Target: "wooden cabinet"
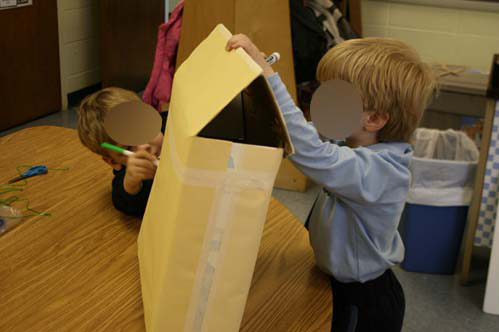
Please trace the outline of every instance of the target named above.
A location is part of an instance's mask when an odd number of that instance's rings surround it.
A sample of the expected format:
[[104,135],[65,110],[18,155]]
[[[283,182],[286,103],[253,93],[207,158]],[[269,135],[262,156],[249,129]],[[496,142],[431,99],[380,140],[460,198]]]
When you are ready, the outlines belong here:
[[165,19],[165,0],[142,1],[136,0],[32,0],[32,5],[22,7],[0,10],[0,65],[0,131],[5,130],[67,107],[67,94],[102,81],[103,86],[113,85],[138,91],[143,90],[149,78],[154,59],[158,27]]
[[0,109],[1,115],[0,130],[4,130],[36,118],[59,110],[61,105],[60,90],[59,56],[56,0],[33,0],[33,4],[29,6],[0,10]]
[[165,0],[100,0],[100,57],[102,86],[116,86],[137,91],[143,90],[148,82],[153,64],[157,37],[158,26],[165,21]]

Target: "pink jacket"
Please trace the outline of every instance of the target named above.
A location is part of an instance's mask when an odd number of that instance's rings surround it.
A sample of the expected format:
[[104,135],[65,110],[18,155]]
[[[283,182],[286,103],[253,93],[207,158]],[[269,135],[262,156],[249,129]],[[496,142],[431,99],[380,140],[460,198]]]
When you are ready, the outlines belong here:
[[173,78],[175,70],[176,56],[180,37],[182,21],[182,16],[184,4],[184,0],[180,0],[175,8],[168,22],[159,25],[158,34],[154,63],[151,75],[143,95],[143,101],[153,106],[159,111],[161,111],[161,104],[170,101]]

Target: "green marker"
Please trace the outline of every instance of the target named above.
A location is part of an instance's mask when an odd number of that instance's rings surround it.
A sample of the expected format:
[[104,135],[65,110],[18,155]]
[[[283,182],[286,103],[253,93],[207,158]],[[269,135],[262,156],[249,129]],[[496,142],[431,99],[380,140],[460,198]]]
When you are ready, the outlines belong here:
[[[127,156],[131,156],[135,154],[134,152],[130,151],[125,149],[106,142],[102,143],[101,142],[101,147]],[[159,162],[158,160],[154,160],[153,164],[156,166],[159,166]]]

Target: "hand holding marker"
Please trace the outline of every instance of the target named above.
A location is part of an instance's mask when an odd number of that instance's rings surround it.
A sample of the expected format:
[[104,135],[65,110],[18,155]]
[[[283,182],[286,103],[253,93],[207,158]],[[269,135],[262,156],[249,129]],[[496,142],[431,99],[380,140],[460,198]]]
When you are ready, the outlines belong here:
[[[117,146],[113,145],[109,143],[103,142],[105,143],[101,143],[101,147],[107,149],[111,151],[116,151],[114,152],[120,153],[127,156],[131,156],[134,155],[134,152],[127,150]],[[157,167],[159,166],[159,162],[158,160],[154,160],[153,164]]]
[[272,65],[278,61],[279,61],[280,57],[280,54],[278,52],[274,52],[269,56],[265,58],[265,61],[270,65]]

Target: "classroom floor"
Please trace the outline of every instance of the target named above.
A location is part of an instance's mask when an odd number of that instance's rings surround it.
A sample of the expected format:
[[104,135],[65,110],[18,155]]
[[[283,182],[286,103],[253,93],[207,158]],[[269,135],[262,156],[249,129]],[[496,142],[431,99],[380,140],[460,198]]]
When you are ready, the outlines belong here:
[[[406,297],[406,313],[403,332],[494,332],[499,331],[499,317],[483,313],[482,308],[487,268],[487,258],[488,252],[484,250],[476,250],[477,252],[472,269],[472,284],[464,288],[459,285],[457,276],[433,275],[407,272],[398,267],[394,269],[404,289]],[[275,189],[273,195],[289,209],[300,221],[304,221],[315,198],[319,189],[317,186],[313,186],[305,193],[299,193],[283,190]],[[4,136],[19,130],[33,126],[48,125],[60,126],[70,128],[76,128],[76,110],[73,108],[67,111],[52,114],[6,131],[0,132],[0,136]]]

